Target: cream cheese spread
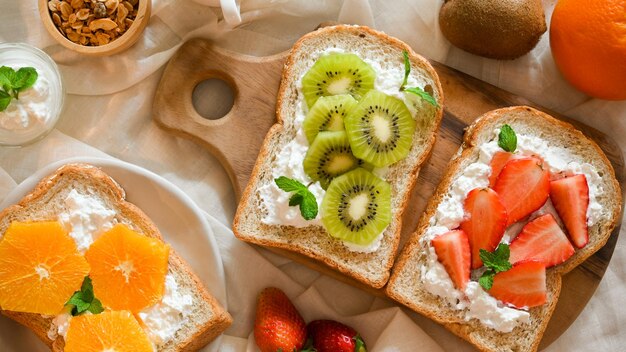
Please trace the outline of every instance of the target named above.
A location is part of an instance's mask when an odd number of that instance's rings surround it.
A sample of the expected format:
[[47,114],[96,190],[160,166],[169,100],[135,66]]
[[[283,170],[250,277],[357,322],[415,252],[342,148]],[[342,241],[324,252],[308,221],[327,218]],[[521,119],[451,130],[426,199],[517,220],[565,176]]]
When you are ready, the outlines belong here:
[[187,316],[192,310],[193,304],[193,300],[192,296],[183,292],[178,285],[173,275],[167,274],[165,282],[165,292],[161,301],[155,305],[144,309],[138,314],[145,326],[144,328],[152,342],[159,345],[171,340],[182,326]]
[[[490,161],[496,152],[502,150],[497,144],[499,130],[495,130],[492,140],[480,146],[478,160],[465,168],[452,183],[448,191],[444,196],[434,215],[429,221],[430,226],[420,240],[422,244],[428,248],[428,261],[420,270],[421,279],[428,291],[442,298],[452,307],[459,310],[465,310],[466,320],[477,319],[487,326],[501,332],[510,332],[517,324],[530,322],[528,311],[508,307],[488,294],[475,282],[470,282],[464,292],[456,289],[442,264],[437,260],[437,256],[431,244],[432,239],[459,226],[464,216],[463,204],[468,193],[475,188],[489,187]],[[589,189],[589,204],[587,212],[587,222],[590,227],[600,219],[602,209],[596,198],[603,192],[600,175],[591,164],[578,162],[576,157],[564,148],[550,144],[547,140],[534,136],[518,134],[517,154],[526,155],[539,155],[548,166],[552,176],[561,173],[570,175],[583,173],[586,177]],[[509,243],[529,220],[511,225],[503,237],[502,242]],[[552,213],[560,224],[562,223],[549,199],[544,206],[529,217],[530,220],[546,213]]]
[[[98,237],[107,230],[113,227],[116,222],[116,212],[98,199],[73,189],[64,200],[65,209],[58,218],[68,231],[70,235],[75,241],[80,252],[84,253],[94,241]],[[193,297],[179,286],[172,274],[168,273],[165,278],[165,289],[163,298],[160,302],[139,312],[139,316],[144,323],[144,329],[152,343],[158,346],[172,339],[184,323],[193,305]],[[65,338],[72,316],[68,313],[62,313],[53,318],[48,333],[48,337],[53,340],[60,336]]]
[[[309,147],[308,142],[301,127],[308,111],[302,90],[302,75],[298,81],[297,91],[296,114],[292,123],[294,128],[297,132],[295,138],[285,145],[276,156],[272,166],[272,179],[284,176],[297,180],[308,186],[312,181],[304,171],[302,163]],[[290,207],[288,203],[291,195],[279,189],[273,181],[258,188],[264,215],[261,222],[270,225],[284,225],[297,227],[322,226],[320,211],[315,219],[307,221],[301,215],[298,207]],[[413,95],[399,91],[404,78],[404,65],[396,65],[384,67],[377,61],[359,54],[359,57],[372,67],[376,74],[374,89],[403,100],[414,118],[416,114],[416,99]],[[356,252],[375,252],[380,246],[384,232],[383,230],[371,244],[364,246],[343,242],[347,249]],[[309,189],[314,195],[321,211],[321,202],[326,192],[317,181],[309,185]],[[344,53],[349,51],[336,47],[311,53],[311,66],[320,56],[336,53]],[[413,76],[409,76],[407,86],[416,86],[423,87],[428,83],[419,81]],[[373,169],[374,174],[384,179],[389,168]],[[308,67],[304,72],[308,71]]]
[[76,243],[78,249],[83,255],[96,238],[113,227],[116,222],[115,217],[116,213],[115,210],[109,208],[98,198],[83,194],[73,188],[64,200],[65,211],[59,214],[58,219],[60,223],[64,226]]

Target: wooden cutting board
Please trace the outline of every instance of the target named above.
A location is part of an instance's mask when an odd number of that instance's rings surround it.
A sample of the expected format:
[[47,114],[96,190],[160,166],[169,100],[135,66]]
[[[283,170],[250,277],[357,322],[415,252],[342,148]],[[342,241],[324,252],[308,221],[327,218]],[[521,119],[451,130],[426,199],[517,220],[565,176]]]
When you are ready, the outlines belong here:
[[[237,198],[241,196],[249,177],[265,134],[275,121],[275,103],[283,66],[288,52],[269,57],[250,57],[223,50],[202,39],[192,39],[184,44],[172,58],[165,70],[156,93],[153,109],[154,119],[164,128],[178,135],[192,139],[203,145],[219,159],[231,179]],[[444,116],[431,157],[422,168],[405,215],[402,236],[402,244],[414,230],[420,215],[440,180],[450,159],[461,143],[464,128],[483,113],[498,108],[515,105],[529,105],[571,123],[597,142],[612,163],[619,181],[624,191],[624,161],[621,151],[614,141],[606,135],[588,126],[533,104],[526,100],[436,62],[431,62],[439,74],[445,97]],[[593,294],[603,276],[613,253],[619,232],[619,225],[607,243],[602,249],[564,277],[560,299],[543,339],[541,347],[546,347],[563,333],[577,317]],[[234,92],[234,106],[223,118],[209,121],[198,114],[192,105],[192,93],[197,84],[211,78],[222,79],[230,85]],[[338,279],[379,295],[384,295],[382,291],[371,289],[311,259],[283,250],[271,249],[287,257]]]

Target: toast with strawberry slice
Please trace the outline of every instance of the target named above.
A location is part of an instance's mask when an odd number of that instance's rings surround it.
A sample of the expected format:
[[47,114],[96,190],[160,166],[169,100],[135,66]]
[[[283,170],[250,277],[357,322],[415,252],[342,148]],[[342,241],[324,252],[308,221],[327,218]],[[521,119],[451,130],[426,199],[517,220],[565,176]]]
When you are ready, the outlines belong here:
[[[444,177],[428,204],[415,232],[405,246],[394,268],[386,290],[389,296],[412,309],[438,322],[482,351],[536,351],[557,302],[561,287],[561,277],[601,248],[608,240],[618,220],[622,204],[622,194],[611,164],[598,146],[571,125],[529,107],[511,107],[487,112],[467,128],[460,150],[451,161]],[[451,249],[465,248],[469,241],[472,268],[469,282],[459,281],[459,272],[466,273],[466,260],[452,260],[451,256],[440,255],[442,244]],[[459,243],[452,243],[450,233],[465,232],[467,237],[457,235]],[[459,282],[466,286],[459,290]]]

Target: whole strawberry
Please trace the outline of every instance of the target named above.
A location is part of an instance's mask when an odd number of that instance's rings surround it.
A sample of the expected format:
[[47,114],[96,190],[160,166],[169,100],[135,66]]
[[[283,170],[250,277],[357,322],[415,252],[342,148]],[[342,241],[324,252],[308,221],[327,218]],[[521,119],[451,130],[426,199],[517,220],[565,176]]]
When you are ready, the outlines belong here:
[[309,338],[317,352],[366,352],[366,348],[364,342],[355,330],[348,326],[332,320],[316,320],[309,323],[307,328],[308,330]]
[[257,305],[256,316],[254,328],[254,334],[257,345],[262,352],[274,352],[278,351],[287,352],[299,351],[305,342],[306,338],[306,324],[301,316],[284,292],[277,288],[271,287],[264,289],[259,295]]

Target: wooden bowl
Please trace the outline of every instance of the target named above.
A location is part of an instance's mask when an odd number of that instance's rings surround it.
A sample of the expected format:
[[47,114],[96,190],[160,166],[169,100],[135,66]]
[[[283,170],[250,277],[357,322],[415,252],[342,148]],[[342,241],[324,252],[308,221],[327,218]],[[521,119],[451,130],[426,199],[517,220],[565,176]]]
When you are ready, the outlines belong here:
[[46,29],[56,41],[65,47],[79,53],[91,56],[106,56],[115,54],[124,51],[135,43],[139,38],[147,24],[150,18],[151,8],[151,0],[139,0],[138,7],[138,13],[132,24],[127,31],[116,39],[107,44],[98,46],[87,46],[78,44],[71,41],[62,34],[54,23],[48,5],[49,0],[38,0],[39,10],[40,16]]

